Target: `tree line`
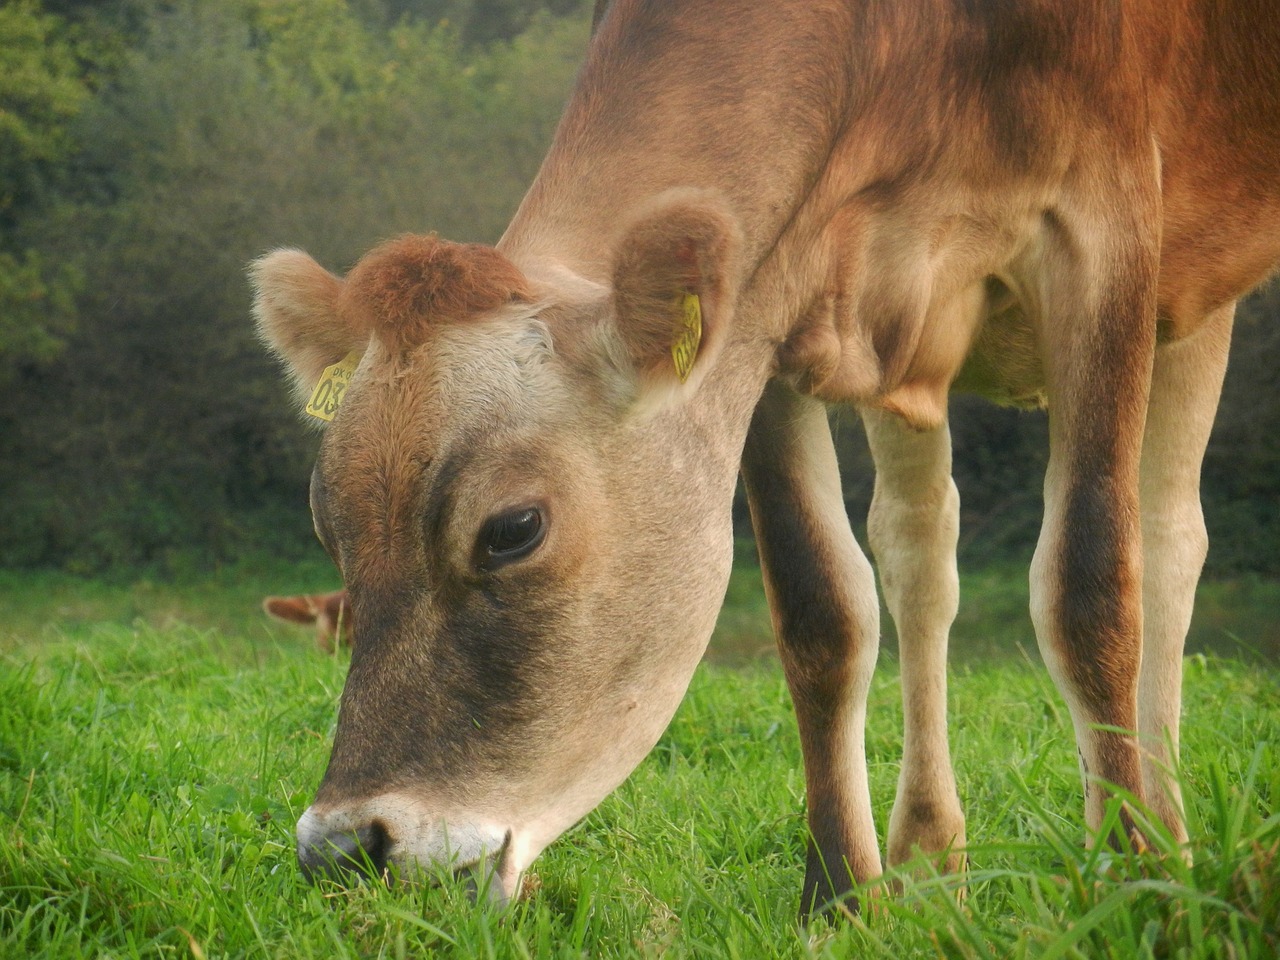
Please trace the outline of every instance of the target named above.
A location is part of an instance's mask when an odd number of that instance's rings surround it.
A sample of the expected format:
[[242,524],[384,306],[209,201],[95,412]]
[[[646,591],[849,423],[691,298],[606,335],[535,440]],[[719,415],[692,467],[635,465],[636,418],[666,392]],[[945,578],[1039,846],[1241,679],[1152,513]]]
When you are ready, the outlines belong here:
[[[0,7],[0,526],[0,566],[53,566],[86,571],[227,561],[265,551],[293,555],[315,550],[306,507],[306,482],[316,442],[253,334],[244,269],[248,260],[277,245],[302,246],[333,270],[344,270],[375,242],[403,231],[435,230],[454,239],[494,242],[536,171],[586,46],[591,10],[588,0],[7,0]],[[1280,390],[1280,292],[1273,288],[1242,307],[1224,404],[1204,472],[1214,571],[1280,571]],[[971,558],[994,560],[1024,552],[1035,536],[1045,455],[1044,419],[962,399],[954,405],[957,476],[964,504],[964,550]],[[872,474],[852,416],[836,414],[851,517],[865,517]]]

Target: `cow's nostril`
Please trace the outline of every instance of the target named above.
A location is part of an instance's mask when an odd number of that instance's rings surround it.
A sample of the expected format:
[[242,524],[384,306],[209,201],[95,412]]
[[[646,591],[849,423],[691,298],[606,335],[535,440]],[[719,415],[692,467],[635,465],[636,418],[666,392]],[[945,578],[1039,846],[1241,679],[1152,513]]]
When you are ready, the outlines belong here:
[[305,877],[312,882],[324,877],[340,880],[348,876],[381,877],[384,873],[391,847],[391,839],[385,827],[378,820],[354,830],[331,833],[298,849],[299,864]]

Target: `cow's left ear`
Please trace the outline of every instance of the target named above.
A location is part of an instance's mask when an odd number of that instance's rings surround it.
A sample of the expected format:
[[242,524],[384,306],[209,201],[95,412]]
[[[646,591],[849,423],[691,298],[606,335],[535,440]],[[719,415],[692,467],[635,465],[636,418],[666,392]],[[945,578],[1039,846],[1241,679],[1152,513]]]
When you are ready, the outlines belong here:
[[616,254],[612,278],[616,324],[613,332],[623,355],[620,359],[635,379],[637,403],[651,409],[692,393],[714,363],[728,327],[737,283],[742,242],[736,218],[720,194],[694,189],[678,189],[662,194],[623,233]]
[[255,294],[254,311],[260,337],[287,365],[299,397],[305,402],[328,366],[337,363],[353,352],[362,353],[368,344],[368,330],[354,325],[338,305],[344,282],[325,269],[307,254],[299,250],[280,249],[253,261],[249,271]]
[[264,598],[262,606],[265,613],[272,618],[285,622],[306,625],[314,625],[317,619],[317,609],[308,596],[300,596],[284,597],[271,596]]

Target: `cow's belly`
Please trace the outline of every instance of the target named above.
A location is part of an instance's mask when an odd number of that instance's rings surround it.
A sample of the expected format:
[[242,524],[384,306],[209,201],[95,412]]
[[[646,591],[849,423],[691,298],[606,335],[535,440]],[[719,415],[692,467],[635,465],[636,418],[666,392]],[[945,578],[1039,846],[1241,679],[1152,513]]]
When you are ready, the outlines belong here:
[[1034,332],[1023,309],[1015,302],[988,317],[979,330],[972,347],[952,385],[953,392],[976,394],[1000,404],[1029,408],[1043,407],[1046,403],[1045,378]]

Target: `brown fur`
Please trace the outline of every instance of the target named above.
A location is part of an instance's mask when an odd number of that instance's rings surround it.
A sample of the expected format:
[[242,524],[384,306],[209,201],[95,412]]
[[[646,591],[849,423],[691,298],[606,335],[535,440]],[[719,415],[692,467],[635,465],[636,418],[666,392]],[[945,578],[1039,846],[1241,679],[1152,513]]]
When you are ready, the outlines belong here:
[[500,307],[515,302],[526,302],[531,298],[526,279],[518,269],[492,247],[443,241],[434,236],[405,235],[387,242],[366,254],[347,275],[338,308],[349,316],[352,328],[368,330],[392,350],[397,351],[422,344],[433,327],[487,314]]
[[593,10],[591,30],[594,35],[606,12],[608,5],[608,0],[595,0]]

